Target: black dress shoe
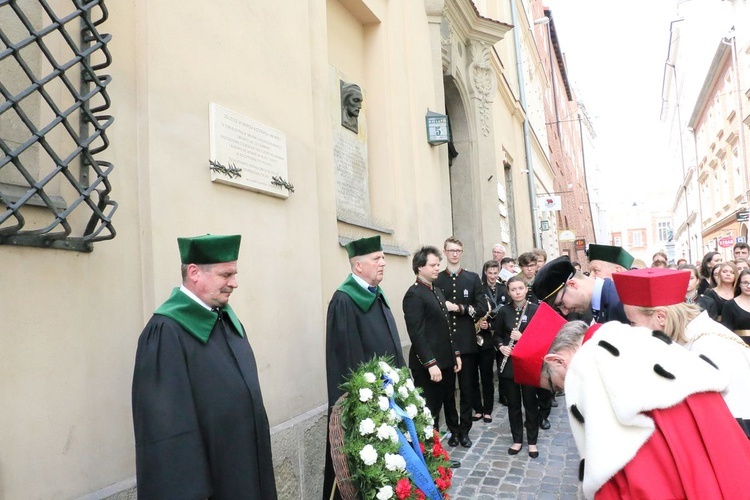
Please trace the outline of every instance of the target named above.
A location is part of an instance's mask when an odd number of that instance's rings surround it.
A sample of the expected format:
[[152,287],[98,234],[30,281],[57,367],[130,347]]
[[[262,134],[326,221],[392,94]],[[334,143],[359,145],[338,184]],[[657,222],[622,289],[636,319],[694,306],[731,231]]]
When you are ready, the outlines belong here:
[[456,468],[460,468],[461,466],[461,462],[457,460],[451,459],[449,460],[450,464],[450,468],[454,469]]
[[544,418],[540,420],[540,422],[539,427],[544,430],[546,430],[550,429],[551,425],[548,419]]
[[551,402],[551,406],[554,407],[558,407],[558,405],[557,401],[553,398]]
[[460,443],[462,447],[468,448],[472,446],[472,442],[468,436],[469,435],[465,435],[460,438]]
[[458,446],[459,442],[459,438],[457,434],[452,434],[448,441],[448,445],[453,447]]
[[515,449],[511,447],[511,448],[508,449],[508,454],[511,455],[516,455],[521,451],[522,447],[518,449]]
[[539,452],[537,451],[529,451],[529,457],[532,458],[537,458],[539,456]]

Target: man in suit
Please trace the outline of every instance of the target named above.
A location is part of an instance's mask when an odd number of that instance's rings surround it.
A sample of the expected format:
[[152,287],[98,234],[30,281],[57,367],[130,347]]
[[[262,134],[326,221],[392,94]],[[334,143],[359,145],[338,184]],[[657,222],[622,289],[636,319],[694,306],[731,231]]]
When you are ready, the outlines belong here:
[[482,292],[482,284],[478,275],[461,267],[460,261],[463,251],[463,243],[455,237],[450,237],[444,241],[444,250],[447,262],[446,269],[438,275],[435,285],[441,289],[449,303],[450,333],[461,355],[463,369],[457,374],[460,396],[459,430],[461,435],[451,437],[448,444],[454,446],[460,443],[464,447],[470,447],[472,443],[469,434],[472,426],[474,390],[478,385],[477,373],[479,348],[477,344],[474,318],[483,316],[487,310],[487,305]]
[[535,279],[533,286],[533,292],[538,298],[559,311],[566,316],[572,312],[582,314],[590,312],[597,323],[604,323],[610,321],[618,321],[629,324],[629,322],[612,280],[607,278],[603,279],[585,275],[577,271],[567,256],[561,256],[551,261],[540,270]]
[[407,331],[412,343],[409,355],[409,366],[416,385],[422,388],[426,403],[435,419],[435,428],[439,427],[438,419],[441,407],[444,411],[447,425],[452,437],[460,433],[455,401],[455,377],[462,367],[461,354],[451,339],[448,310],[445,298],[439,287],[433,285],[440,271],[440,253],[437,248],[430,246],[420,248],[414,255],[412,265],[417,280],[406,292],[402,303]]

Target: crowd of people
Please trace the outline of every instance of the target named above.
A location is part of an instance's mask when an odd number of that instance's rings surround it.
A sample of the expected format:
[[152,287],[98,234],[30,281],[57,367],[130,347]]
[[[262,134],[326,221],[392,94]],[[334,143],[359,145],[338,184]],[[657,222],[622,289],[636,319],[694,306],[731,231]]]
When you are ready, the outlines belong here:
[[[582,462],[580,470],[584,495],[599,498],[747,498],[743,474],[750,465],[750,286],[749,245],[736,244],[732,262],[723,262],[719,253],[707,252],[698,268],[685,262],[669,265],[665,254],[657,253],[650,268],[632,269],[634,258],[621,247],[589,244],[587,270],[564,255],[548,262],[545,251],[537,249],[512,257],[498,244],[478,274],[462,267],[463,243],[454,237],[446,238],[441,249],[427,245],[413,253],[412,264],[415,280],[401,298],[405,324],[411,344],[408,359],[403,356],[397,323],[381,287],[386,261],[379,236],[350,241],[346,246],[351,271],[329,301],[326,328],[326,366],[329,413],[342,395],[341,385],[352,370],[376,356],[389,356],[396,367],[408,366],[439,429],[439,416],[444,415],[449,447],[472,447],[471,431],[474,425],[492,425],[495,400],[508,407],[508,455],[520,454],[525,443],[532,460],[545,453],[536,446],[539,432],[550,428],[549,413],[562,392]],[[139,498],[276,498],[268,421],[258,380],[256,362],[243,326],[227,302],[235,288],[240,236],[205,236],[178,239],[184,282],[154,314],[139,339],[133,382],[133,408]],[[330,447],[326,452],[324,499],[339,498]]]

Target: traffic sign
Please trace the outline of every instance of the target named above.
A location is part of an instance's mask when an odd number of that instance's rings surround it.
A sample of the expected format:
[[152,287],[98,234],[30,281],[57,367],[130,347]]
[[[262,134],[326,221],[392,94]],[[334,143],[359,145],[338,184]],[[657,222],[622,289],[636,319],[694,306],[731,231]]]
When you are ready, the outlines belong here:
[[736,213],[736,220],[739,222],[745,222],[750,221],[750,211],[742,211]]
[[735,241],[733,237],[729,236],[725,236],[723,237],[718,239],[718,246],[724,248],[732,247],[734,245]]
[[735,240],[736,243],[746,243],[746,237],[744,236],[737,236]]

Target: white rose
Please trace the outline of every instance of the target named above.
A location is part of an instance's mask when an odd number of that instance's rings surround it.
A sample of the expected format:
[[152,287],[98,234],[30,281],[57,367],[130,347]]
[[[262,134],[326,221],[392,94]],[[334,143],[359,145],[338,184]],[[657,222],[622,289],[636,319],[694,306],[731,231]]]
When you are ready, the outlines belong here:
[[388,398],[384,396],[380,396],[378,399],[378,403],[380,408],[382,411],[386,411],[389,409],[390,405]]
[[382,371],[382,372],[387,374],[388,372],[392,371],[392,368],[386,363],[382,361],[380,361],[379,364],[379,366]]
[[412,379],[408,378],[405,383],[408,390],[412,391],[416,390],[415,386],[412,380]]
[[377,460],[378,454],[375,448],[371,445],[367,443],[360,452],[360,456],[365,465],[373,465]]
[[387,500],[392,498],[394,492],[392,487],[390,486],[384,486],[379,489],[377,494],[376,497],[378,500]]
[[423,414],[428,418],[432,417],[431,411],[430,411],[428,407],[425,406],[423,409]]
[[367,383],[373,383],[377,380],[375,375],[373,373],[369,372],[368,372],[364,374],[364,378]]
[[397,454],[390,454],[386,453],[385,458],[386,468],[391,471],[401,470],[405,470],[406,466],[405,460],[401,455]]
[[406,413],[409,418],[413,419],[417,416],[418,412],[417,407],[413,404],[409,404],[405,409]]
[[366,402],[372,399],[373,395],[373,393],[371,389],[367,388],[363,388],[359,390],[359,397],[360,401],[365,402]]
[[384,390],[387,397],[389,398],[393,396],[393,394],[394,390],[392,385],[390,384],[388,384],[385,388]]
[[389,374],[389,376],[392,380],[394,384],[398,384],[400,381],[400,377],[398,373],[394,370],[392,370]]
[[425,400],[421,396],[417,396],[417,401],[419,405],[424,407],[425,405]]
[[359,427],[359,433],[363,436],[373,433],[375,429],[375,425],[374,421],[370,418],[366,418],[360,422]]
[[397,414],[394,409],[391,408],[388,413],[388,418],[389,422],[393,422],[400,421],[401,419]]
[[431,417],[427,419],[427,424],[432,425],[434,425],[434,419]]
[[408,389],[403,385],[399,387],[398,392],[401,397],[405,399],[408,398],[409,394]]
[[428,439],[432,438],[434,433],[432,425],[428,425],[424,427],[424,430],[425,438]]

